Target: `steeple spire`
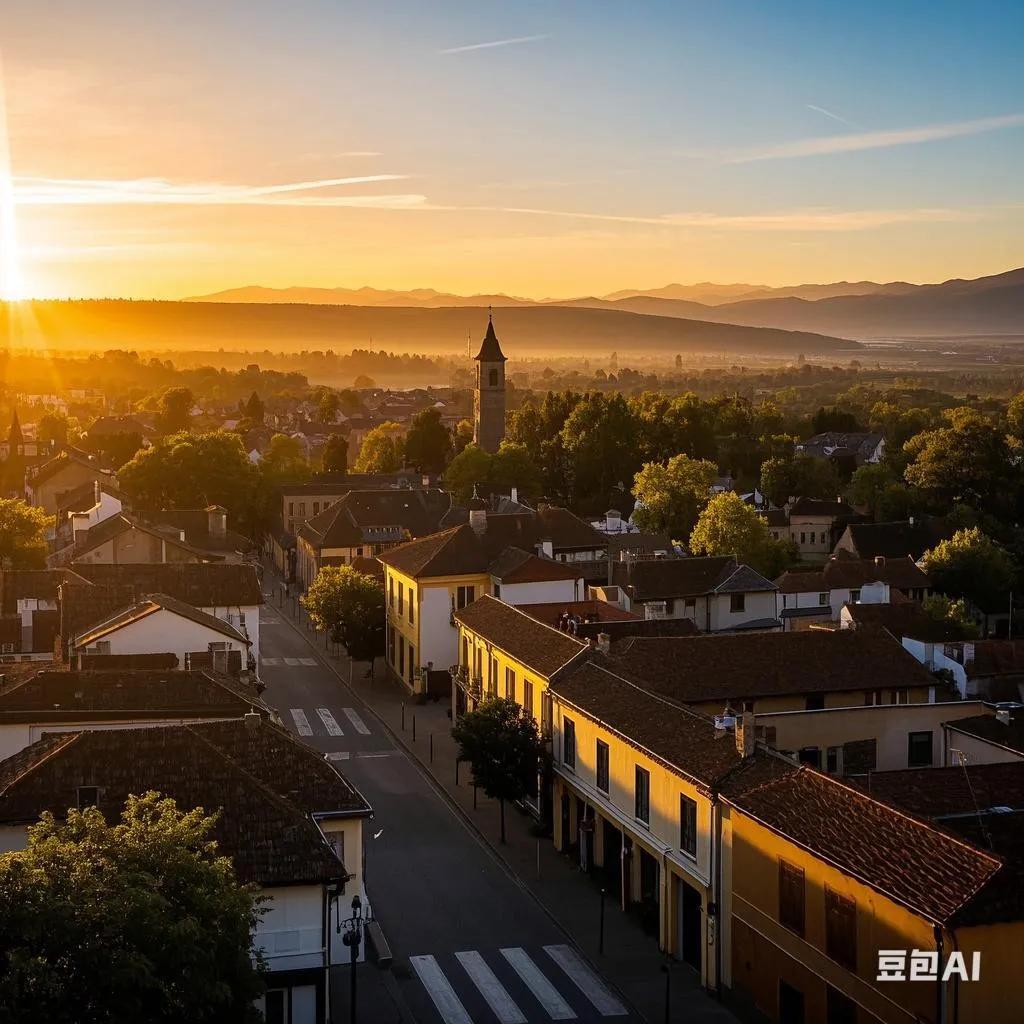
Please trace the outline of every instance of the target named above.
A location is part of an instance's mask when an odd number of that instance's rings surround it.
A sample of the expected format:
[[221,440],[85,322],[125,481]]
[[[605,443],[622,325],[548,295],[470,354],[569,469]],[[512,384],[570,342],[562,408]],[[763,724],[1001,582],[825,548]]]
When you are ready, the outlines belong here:
[[19,445],[23,443],[23,435],[16,408],[13,413],[8,439],[12,452],[15,445]]

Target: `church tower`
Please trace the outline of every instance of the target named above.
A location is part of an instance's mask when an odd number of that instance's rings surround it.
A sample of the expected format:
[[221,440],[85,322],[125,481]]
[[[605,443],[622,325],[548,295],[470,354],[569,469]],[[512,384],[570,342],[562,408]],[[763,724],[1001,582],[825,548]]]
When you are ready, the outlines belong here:
[[477,363],[477,377],[474,395],[474,441],[479,448],[492,453],[496,452],[505,435],[506,390],[505,381],[505,364],[506,360],[494,330],[492,316],[489,310],[489,319],[486,333],[475,359]]

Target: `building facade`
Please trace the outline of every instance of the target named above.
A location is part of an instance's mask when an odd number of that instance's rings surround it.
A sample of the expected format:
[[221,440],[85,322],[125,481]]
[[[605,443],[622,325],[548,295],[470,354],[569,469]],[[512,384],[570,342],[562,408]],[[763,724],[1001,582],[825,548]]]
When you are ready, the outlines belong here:
[[487,331],[475,359],[477,363],[476,386],[474,392],[474,443],[485,451],[496,452],[505,435],[506,392],[505,371],[506,358],[503,353],[494,330],[492,319],[489,315]]

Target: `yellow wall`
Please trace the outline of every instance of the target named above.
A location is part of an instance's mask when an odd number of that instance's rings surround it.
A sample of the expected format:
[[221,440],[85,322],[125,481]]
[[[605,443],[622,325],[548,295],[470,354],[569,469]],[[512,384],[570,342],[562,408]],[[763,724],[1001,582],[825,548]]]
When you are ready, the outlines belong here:
[[[752,709],[755,714],[766,714],[806,710],[806,693],[795,693],[772,696],[759,697],[754,700]],[[846,708],[864,706],[866,693],[873,691],[866,685],[864,690],[841,691],[824,694],[824,708]],[[710,715],[721,714],[723,709],[723,700],[690,703],[694,709]],[[929,687],[911,687],[906,690],[908,703],[926,703],[929,698]],[[893,702],[891,698],[894,691],[885,688],[882,692],[882,703],[888,705]],[[738,699],[731,702],[732,709],[738,712],[742,710],[745,701]]]

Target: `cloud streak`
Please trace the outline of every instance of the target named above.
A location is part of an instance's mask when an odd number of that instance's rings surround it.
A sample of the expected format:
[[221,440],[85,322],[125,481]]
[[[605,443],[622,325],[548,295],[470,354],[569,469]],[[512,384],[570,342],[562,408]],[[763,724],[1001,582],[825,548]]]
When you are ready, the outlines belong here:
[[839,115],[820,106],[813,104],[806,104],[806,109],[819,113],[832,120],[858,130],[860,126]]
[[405,175],[377,174],[257,186],[219,183],[176,183],[160,178],[124,179],[90,179],[23,177],[14,179],[14,198],[17,205],[59,206],[172,205],[207,206],[268,206],[405,208],[425,203],[426,197],[418,194],[352,195],[315,193],[338,187],[405,180]]
[[852,133],[812,138],[779,144],[762,150],[736,154],[726,160],[730,163],[742,163],[780,159],[787,159],[844,153],[917,144],[975,135],[1017,127],[1024,125],[1024,112],[957,122],[895,130]]
[[534,35],[508,38],[442,49],[436,52],[440,55],[458,54],[476,51],[524,44],[547,39],[547,34]]

